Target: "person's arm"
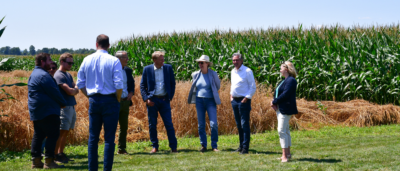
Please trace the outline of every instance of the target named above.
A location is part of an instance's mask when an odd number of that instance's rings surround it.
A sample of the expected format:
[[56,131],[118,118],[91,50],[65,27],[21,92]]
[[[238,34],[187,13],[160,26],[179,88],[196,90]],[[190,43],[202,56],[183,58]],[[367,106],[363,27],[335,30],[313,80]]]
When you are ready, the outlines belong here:
[[147,79],[147,75],[146,68],[144,68],[143,71],[141,80],[140,85],[140,90],[143,101],[146,102],[148,98],[148,90]]
[[47,76],[43,76],[40,81],[40,85],[48,96],[58,104],[59,104],[61,108],[63,108],[65,107],[67,103],[60,91],[56,83],[50,75],[45,75]]
[[278,97],[274,99],[272,103],[275,105],[279,104],[285,101],[289,98],[290,94],[295,93],[297,85],[297,83],[295,79],[294,78],[292,79],[286,78],[289,80],[285,80],[285,85],[284,89],[282,93],[278,95]]
[[170,79],[171,83],[170,81],[171,87],[171,102],[174,96],[176,87],[176,83],[173,69],[172,68],[172,64],[170,67]]
[[221,89],[220,88],[220,80],[217,73],[215,71],[214,77],[214,81],[216,85],[217,90]]
[[84,87],[80,89],[83,94],[87,97],[88,97],[86,89],[86,87]]
[[134,95],[135,87],[135,81],[132,74],[133,74],[133,71],[129,68],[126,73],[127,73],[128,85],[128,99],[129,99]]
[[71,88],[67,85],[69,84],[63,83],[65,84],[60,84],[59,87],[65,92],[66,92],[67,95],[74,96],[79,93],[79,89],[77,88]]
[[84,60],[81,65],[78,71],[77,77],[77,81],[76,84],[77,88],[81,90],[87,98],[86,83],[86,78],[84,66],[85,66],[85,60]]
[[247,71],[246,72],[246,76],[247,84],[249,85],[249,89],[247,93],[246,94],[246,95],[242,101],[242,103],[246,103],[248,99],[251,99],[254,94],[256,90],[256,85],[255,80],[253,74],[254,73],[250,70],[249,70]]
[[121,101],[121,97],[123,88],[123,85],[122,66],[119,60],[117,58],[114,63],[113,70],[113,78],[114,86],[116,90],[116,97],[119,103]]

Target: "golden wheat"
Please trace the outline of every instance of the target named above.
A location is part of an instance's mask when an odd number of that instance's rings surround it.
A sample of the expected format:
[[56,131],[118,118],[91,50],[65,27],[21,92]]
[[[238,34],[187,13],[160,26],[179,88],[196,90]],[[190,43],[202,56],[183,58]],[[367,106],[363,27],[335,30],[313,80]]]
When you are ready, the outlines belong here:
[[[291,118],[290,125],[296,129],[316,129],[322,126],[328,125],[363,126],[370,126],[382,124],[400,123],[400,107],[392,105],[376,105],[363,100],[355,100],[347,102],[342,102],[322,101],[322,103],[327,109],[325,115],[318,107],[315,101],[307,101],[303,99],[297,99],[298,112],[300,113]],[[33,124],[29,119],[29,114],[27,102],[27,87],[18,87],[17,86],[4,88],[6,92],[13,96],[18,100],[10,100],[0,103],[0,115],[9,115],[5,117],[0,117],[0,151],[6,149],[16,151],[30,148],[30,142],[33,135]],[[187,104],[187,99],[191,83],[187,81],[178,81],[174,98],[171,103],[173,123],[178,137],[189,135],[198,136],[197,117],[195,106]],[[260,84],[252,100],[252,108],[250,121],[252,133],[258,133],[277,128],[276,112],[269,105],[272,99],[271,90],[261,85]],[[135,77],[136,84],[135,95],[132,99],[134,105],[130,107],[129,124],[127,141],[132,142],[149,139],[148,130],[147,110],[145,105],[141,98],[139,85],[141,77]],[[219,134],[237,134],[237,129],[229,99],[230,85],[229,81],[221,81],[221,88],[219,92],[222,104],[217,106],[217,113],[219,129]],[[88,114],[88,99],[80,93],[76,97],[77,103],[76,107],[77,119],[75,130],[70,134],[68,144],[86,144],[89,136],[88,131],[89,127]],[[27,83],[27,79],[22,79],[19,77],[29,77],[30,72],[22,71],[15,71],[11,72],[0,72],[0,84],[9,84],[23,81]],[[158,123],[159,139],[165,139],[167,138],[164,126],[160,117]],[[207,132],[210,133],[209,125],[207,125]],[[4,94],[0,94],[0,97],[4,97]],[[73,75],[77,75],[74,71]]]

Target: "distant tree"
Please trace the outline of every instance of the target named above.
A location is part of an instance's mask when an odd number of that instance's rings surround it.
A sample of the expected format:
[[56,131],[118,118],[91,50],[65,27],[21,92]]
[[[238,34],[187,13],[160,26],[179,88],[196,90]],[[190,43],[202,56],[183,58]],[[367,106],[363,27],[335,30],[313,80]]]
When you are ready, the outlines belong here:
[[3,52],[4,55],[9,55],[10,53],[10,47],[8,46],[6,46]]
[[21,55],[21,51],[19,47],[13,47],[12,49],[11,47],[9,54],[12,55]]
[[62,54],[70,51],[68,50],[70,49],[64,48],[63,48],[60,50],[60,54]]
[[37,49],[36,52],[36,54],[42,53],[42,50],[41,49]]
[[59,50],[58,49],[53,47],[53,49],[52,47],[49,51],[50,54],[60,54]]
[[49,53],[49,49],[46,47],[45,46],[42,50],[42,53]]
[[29,53],[27,49],[24,49],[23,53],[22,51],[22,55],[28,55]]
[[35,55],[36,53],[35,47],[32,45],[29,47],[29,54],[31,55]]

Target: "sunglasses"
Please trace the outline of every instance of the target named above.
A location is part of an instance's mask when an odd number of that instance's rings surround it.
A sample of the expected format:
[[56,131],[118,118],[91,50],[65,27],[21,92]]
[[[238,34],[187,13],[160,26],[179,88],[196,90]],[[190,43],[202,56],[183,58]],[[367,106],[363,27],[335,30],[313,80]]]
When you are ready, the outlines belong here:
[[66,62],[67,64],[72,65],[75,63],[73,62]]
[[198,64],[204,64],[204,62],[198,62]]
[[51,67],[51,70],[56,70],[58,68],[54,67]]

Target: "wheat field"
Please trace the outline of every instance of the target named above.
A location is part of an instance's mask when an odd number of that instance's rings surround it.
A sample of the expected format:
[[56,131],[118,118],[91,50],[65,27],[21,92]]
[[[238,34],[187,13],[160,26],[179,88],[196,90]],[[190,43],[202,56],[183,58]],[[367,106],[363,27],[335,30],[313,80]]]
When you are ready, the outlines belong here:
[[[393,105],[378,105],[362,100],[354,100],[346,102],[320,101],[326,110],[318,106],[316,101],[309,101],[302,99],[297,99],[297,106],[300,114],[295,115],[290,121],[290,126],[294,129],[317,129],[326,125],[335,126],[355,126],[359,127],[370,126],[385,124],[396,124],[400,123],[400,107]],[[4,87],[5,91],[13,96],[16,100],[7,100],[4,102],[0,102],[0,115],[8,115],[0,117],[0,151],[6,150],[19,151],[30,148],[30,144],[33,134],[33,123],[30,121],[27,100],[28,87]],[[175,96],[171,103],[173,124],[178,137],[187,136],[198,136],[197,117],[195,106],[187,104],[187,99],[191,83],[187,81],[177,81]],[[252,108],[250,120],[251,130],[252,133],[260,133],[269,130],[276,129],[277,123],[275,111],[269,105],[272,100],[271,89],[258,84],[256,92],[252,100]],[[148,127],[147,112],[145,104],[141,98],[139,85],[141,77],[135,77],[136,84],[134,97],[132,99],[134,105],[130,107],[129,124],[127,141],[131,142],[149,140]],[[219,134],[237,134],[237,129],[229,99],[230,85],[229,81],[221,80],[221,88],[219,92],[222,104],[217,106],[217,111]],[[67,143],[76,145],[81,144],[87,144],[89,136],[88,106],[89,108],[88,99],[81,93],[76,96],[77,104],[76,106],[77,118],[76,126],[69,136]],[[31,71],[13,71],[11,72],[0,72],[0,85],[27,81]],[[167,138],[164,126],[159,116],[158,125],[158,136],[161,140]],[[70,72],[75,78],[77,72]],[[209,125],[207,125],[207,133],[210,133]],[[0,94],[0,97],[4,97],[4,94]],[[115,135],[117,140],[118,134]]]

